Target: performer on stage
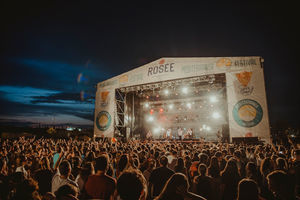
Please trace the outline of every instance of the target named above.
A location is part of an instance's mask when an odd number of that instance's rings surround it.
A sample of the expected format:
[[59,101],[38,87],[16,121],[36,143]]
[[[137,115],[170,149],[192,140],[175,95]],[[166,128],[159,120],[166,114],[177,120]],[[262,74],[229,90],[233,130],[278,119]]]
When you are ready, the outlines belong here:
[[152,138],[153,136],[151,131],[149,130],[146,135],[146,139],[148,140],[152,140]]
[[183,131],[179,126],[177,131],[178,133],[179,140],[182,140],[183,132]]
[[222,142],[223,140],[223,135],[221,131],[219,129],[217,133],[218,142]]
[[192,137],[193,133],[191,128],[188,129],[186,135],[187,133],[187,138],[192,139]]
[[172,137],[171,128],[168,128],[166,134],[166,139],[172,139]]

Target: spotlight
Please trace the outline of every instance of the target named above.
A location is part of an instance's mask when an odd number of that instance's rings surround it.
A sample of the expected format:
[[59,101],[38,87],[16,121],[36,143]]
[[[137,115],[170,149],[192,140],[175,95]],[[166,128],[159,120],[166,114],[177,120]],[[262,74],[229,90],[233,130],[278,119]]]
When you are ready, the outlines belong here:
[[161,130],[161,128],[159,127],[157,127],[153,129],[153,133],[156,134],[158,134]]
[[149,103],[145,103],[145,108],[149,108]]
[[204,129],[206,129],[206,125],[204,123],[202,127]]
[[182,93],[185,94],[189,93],[188,92],[188,88],[187,87],[183,87],[182,89]]
[[213,102],[217,102],[217,97],[215,96],[210,96],[209,100],[210,98],[210,102],[215,103]]
[[163,113],[164,109],[163,111],[163,108],[160,108],[159,112],[162,113]]
[[192,106],[191,103],[187,103],[186,105],[190,110]]
[[174,105],[173,104],[169,104],[168,107],[169,109],[173,109]]
[[154,110],[152,108],[150,111],[151,116],[153,114]]
[[165,88],[164,93],[166,96],[169,94],[169,90],[167,89],[166,90]]
[[148,116],[147,119],[148,122],[150,122],[154,121],[154,117],[152,116]]
[[212,130],[211,129],[211,127],[207,126],[206,129],[208,131]]
[[221,116],[218,112],[214,112],[212,115],[213,118],[216,119],[220,118]]

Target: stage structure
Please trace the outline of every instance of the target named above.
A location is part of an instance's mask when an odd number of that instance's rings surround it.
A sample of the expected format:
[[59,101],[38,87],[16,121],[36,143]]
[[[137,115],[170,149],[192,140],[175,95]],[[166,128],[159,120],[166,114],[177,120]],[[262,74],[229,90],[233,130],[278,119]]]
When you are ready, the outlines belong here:
[[145,138],[146,134],[150,131],[155,139],[164,138],[167,131],[171,132],[173,138],[179,138],[178,129],[182,130],[183,134],[192,132],[192,138],[203,138],[207,141],[216,141],[221,134],[224,140],[230,141],[236,137],[256,137],[270,143],[270,132],[263,71],[263,59],[259,57],[210,57],[200,58],[162,58],[97,84],[95,110],[94,137],[115,137],[119,136]]

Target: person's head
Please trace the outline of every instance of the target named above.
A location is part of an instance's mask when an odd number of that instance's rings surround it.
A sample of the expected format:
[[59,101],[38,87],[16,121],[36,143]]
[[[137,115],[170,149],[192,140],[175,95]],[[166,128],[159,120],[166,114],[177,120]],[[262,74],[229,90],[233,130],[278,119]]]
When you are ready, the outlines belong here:
[[108,160],[107,155],[104,154],[100,156],[95,159],[96,163],[95,166],[95,170],[96,172],[101,171],[107,172],[106,171],[108,167]]
[[202,163],[206,165],[208,164],[208,158],[209,158],[207,154],[205,153],[200,153],[199,156],[199,163]]
[[129,161],[128,154],[123,154],[120,158],[119,162],[118,163],[118,169],[121,173],[127,166]]
[[155,168],[156,164],[155,160],[153,159],[149,159],[148,162],[148,168],[149,170],[153,170]]
[[270,158],[266,157],[268,158],[263,159],[263,160],[260,167],[260,173],[264,176],[266,177],[268,173],[271,173],[269,172],[273,171],[273,166]]
[[204,164],[200,164],[198,168],[198,171],[199,175],[204,176],[206,175],[207,170],[207,166]]
[[163,189],[157,199],[157,200],[162,199],[175,199],[180,195],[176,193],[176,192],[179,187],[187,191],[189,187],[188,179],[187,178],[184,174],[180,173],[176,173],[172,175],[166,183]]
[[258,187],[256,182],[250,179],[243,179],[239,182],[238,187],[238,195],[237,200],[258,200],[259,198],[259,194]]
[[131,169],[129,170],[125,170],[119,177],[117,181],[117,191],[119,195],[122,200],[133,200],[146,199],[147,193],[147,184],[145,179],[143,175],[137,170]]
[[0,175],[2,172],[3,174],[6,169],[6,160],[4,158],[0,158]]
[[28,199],[37,200],[41,199],[38,192],[39,186],[38,188],[38,183],[34,180],[30,178],[31,179],[26,179],[21,182],[17,187],[16,192],[16,199]]
[[177,166],[183,168],[185,167],[184,161],[182,157],[179,157],[177,160]]
[[288,175],[283,171],[279,170],[275,170],[267,175],[268,184],[269,188],[275,195],[284,199],[289,199],[293,193],[293,187],[290,186],[290,181],[289,183]]
[[236,162],[236,160],[232,158],[228,160],[224,169],[221,173],[221,175],[226,175],[233,176],[231,175],[235,176],[239,176],[238,172],[238,168]]
[[277,158],[276,161],[276,169],[281,170],[287,170],[287,164],[285,159],[281,158]]
[[293,157],[294,157],[296,161],[300,161],[300,149],[297,149],[293,151]]
[[254,162],[248,162],[246,166],[246,172],[248,177],[253,175],[257,175],[257,168]]
[[166,167],[168,163],[168,160],[166,156],[161,156],[159,161],[161,166]]
[[76,198],[78,194],[78,189],[74,186],[70,184],[65,184],[67,185],[62,185],[55,193],[55,195],[57,200],[72,199],[76,199]]
[[59,171],[62,176],[69,177],[71,173],[71,167],[70,163],[66,160],[65,160],[61,162],[59,166]]

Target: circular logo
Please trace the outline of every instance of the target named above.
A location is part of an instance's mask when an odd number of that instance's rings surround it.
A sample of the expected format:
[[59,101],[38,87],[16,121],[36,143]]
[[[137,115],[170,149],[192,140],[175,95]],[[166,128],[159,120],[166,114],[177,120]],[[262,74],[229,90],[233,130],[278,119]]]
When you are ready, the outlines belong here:
[[106,111],[102,111],[100,112],[99,112],[96,119],[96,123],[97,127],[100,131],[104,131],[107,130],[111,123],[111,115]]
[[262,108],[259,103],[253,100],[249,99],[244,99],[242,100],[241,100],[237,103],[236,104],[233,109],[233,115],[234,119],[240,126],[245,127],[253,127],[257,125],[262,120],[263,112]]

